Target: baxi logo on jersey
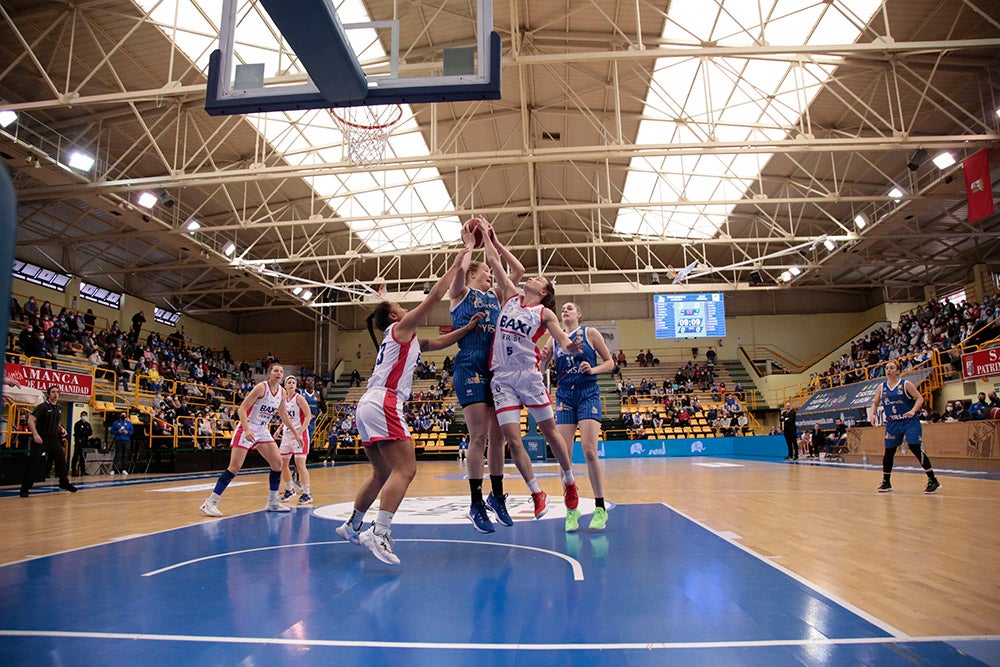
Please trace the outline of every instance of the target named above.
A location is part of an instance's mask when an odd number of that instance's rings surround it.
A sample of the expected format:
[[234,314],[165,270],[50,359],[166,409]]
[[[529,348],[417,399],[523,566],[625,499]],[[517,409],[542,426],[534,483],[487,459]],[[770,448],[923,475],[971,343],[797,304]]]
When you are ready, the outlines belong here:
[[258,411],[262,414],[268,415],[272,416],[276,414],[277,410],[277,406],[263,404],[259,406]]
[[501,331],[517,334],[526,337],[530,336],[531,328],[529,324],[518,319],[506,315],[502,315],[499,322],[499,327]]

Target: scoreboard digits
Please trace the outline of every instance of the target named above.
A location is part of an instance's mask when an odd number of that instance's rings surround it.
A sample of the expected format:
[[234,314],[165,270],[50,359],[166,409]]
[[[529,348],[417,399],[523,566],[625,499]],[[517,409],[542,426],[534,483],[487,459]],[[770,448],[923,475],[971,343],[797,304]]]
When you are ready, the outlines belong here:
[[655,333],[657,339],[679,338],[722,337],[726,336],[724,298],[721,293],[708,293],[704,294],[654,294],[654,311]]

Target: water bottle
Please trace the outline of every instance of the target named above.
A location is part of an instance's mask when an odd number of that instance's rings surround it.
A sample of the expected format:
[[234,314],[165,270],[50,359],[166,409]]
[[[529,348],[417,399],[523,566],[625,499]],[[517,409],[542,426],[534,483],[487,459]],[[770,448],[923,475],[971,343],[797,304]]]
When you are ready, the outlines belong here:
[[867,466],[868,465],[868,461],[867,452],[863,450],[863,454],[862,459],[863,466]]

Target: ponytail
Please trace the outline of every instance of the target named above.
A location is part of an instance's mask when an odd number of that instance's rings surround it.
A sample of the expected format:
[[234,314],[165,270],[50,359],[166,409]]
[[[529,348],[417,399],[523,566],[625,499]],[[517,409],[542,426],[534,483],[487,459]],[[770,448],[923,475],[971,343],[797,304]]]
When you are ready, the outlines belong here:
[[374,328],[376,325],[380,331],[384,331],[390,324],[389,314],[390,308],[390,302],[383,301],[367,316],[366,321],[369,334],[377,350],[380,344],[375,335]]
[[554,286],[550,280],[546,279],[547,284],[545,294],[541,299],[541,304],[545,307],[555,312],[556,307],[555,290]]

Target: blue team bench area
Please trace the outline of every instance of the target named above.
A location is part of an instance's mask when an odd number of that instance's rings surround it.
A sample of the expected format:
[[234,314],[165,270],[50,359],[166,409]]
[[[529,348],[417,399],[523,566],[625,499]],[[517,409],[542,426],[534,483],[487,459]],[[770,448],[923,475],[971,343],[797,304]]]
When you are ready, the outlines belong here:
[[[748,436],[744,437],[729,437],[652,440],[618,440],[598,441],[598,453],[600,458],[650,458],[699,456],[752,458],[780,460],[786,456],[787,448],[783,436]],[[579,441],[574,445],[573,458],[574,463],[584,463],[585,459]],[[525,444],[531,454],[533,443],[531,438],[525,438]]]

